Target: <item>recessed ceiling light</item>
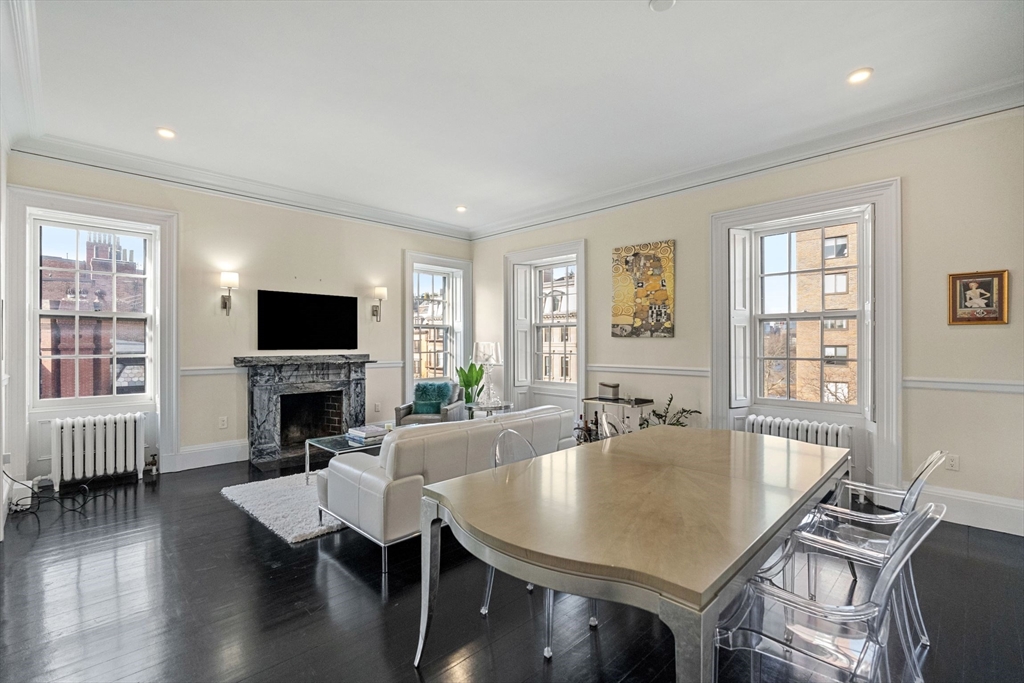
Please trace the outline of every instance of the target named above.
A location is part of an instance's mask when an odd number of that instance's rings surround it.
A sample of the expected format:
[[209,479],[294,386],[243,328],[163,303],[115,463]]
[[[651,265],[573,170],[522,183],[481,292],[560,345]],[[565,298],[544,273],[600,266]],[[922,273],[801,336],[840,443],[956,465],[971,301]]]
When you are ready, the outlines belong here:
[[176,137],[176,133],[172,130],[168,128],[161,127],[156,129],[157,134],[161,137],[165,139],[172,139]]
[[676,0],[650,0],[649,4],[650,10],[657,12],[663,12],[672,8],[675,4]]
[[456,206],[456,211],[460,213],[465,213],[468,209],[464,206]]
[[869,67],[858,69],[849,74],[847,79],[850,84],[858,84],[864,82],[870,78],[873,73],[873,69]]

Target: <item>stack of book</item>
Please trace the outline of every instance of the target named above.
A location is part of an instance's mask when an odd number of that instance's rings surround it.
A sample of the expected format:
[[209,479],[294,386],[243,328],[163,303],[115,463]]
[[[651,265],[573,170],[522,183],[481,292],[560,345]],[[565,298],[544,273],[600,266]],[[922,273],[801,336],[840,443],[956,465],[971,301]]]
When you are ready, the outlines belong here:
[[362,445],[376,445],[382,442],[387,432],[383,427],[373,425],[363,426],[350,428],[345,437],[351,442]]

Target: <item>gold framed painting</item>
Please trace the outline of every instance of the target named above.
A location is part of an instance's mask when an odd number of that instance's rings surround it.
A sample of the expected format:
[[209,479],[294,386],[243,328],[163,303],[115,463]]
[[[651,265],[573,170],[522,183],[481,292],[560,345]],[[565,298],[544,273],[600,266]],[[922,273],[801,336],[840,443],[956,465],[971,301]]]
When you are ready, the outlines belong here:
[[1003,270],[950,274],[948,282],[948,325],[974,324],[1006,324],[1008,320],[1008,270]]
[[612,255],[613,300],[612,305],[612,337],[674,337],[674,239],[615,248]]

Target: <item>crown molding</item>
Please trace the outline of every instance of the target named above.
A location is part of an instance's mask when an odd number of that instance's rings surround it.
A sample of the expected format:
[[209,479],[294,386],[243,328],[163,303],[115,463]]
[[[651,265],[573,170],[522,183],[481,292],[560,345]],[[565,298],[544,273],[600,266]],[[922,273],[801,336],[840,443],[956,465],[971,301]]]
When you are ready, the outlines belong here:
[[533,230],[641,201],[764,173],[783,167],[816,161],[823,157],[855,152],[866,146],[884,143],[1024,106],[1024,83],[1017,82],[976,95],[907,114],[872,125],[761,155],[630,186],[556,206],[550,206],[483,227],[471,229],[269,184],[203,170],[48,135],[21,139],[8,147],[13,152],[128,174],[181,186],[197,191],[334,216],[367,223],[465,241],[473,241]]
[[324,196],[182,165],[48,135],[17,140],[11,147],[14,152],[136,176],[186,187],[192,190],[301,210],[330,215],[372,224],[461,240],[469,240],[468,232],[465,228]]
[[951,99],[940,104],[915,110],[840,133],[824,136],[811,141],[709,167],[695,169],[558,204],[537,208],[505,220],[469,230],[471,239],[478,240],[536,229],[641,201],[759,174],[786,166],[815,161],[823,157],[856,151],[863,147],[888,141],[985,116],[1024,107],[1024,81],[1003,82],[992,88]]
[[40,64],[35,0],[7,0],[4,4],[8,6],[13,36],[20,83],[21,105],[27,129],[30,135],[37,136],[42,134],[42,128],[39,116],[42,94]]
[[1024,106],[1024,81],[1012,80],[967,93],[961,92],[943,102],[875,121],[845,132],[821,135],[811,141],[707,167],[693,169],[607,191],[533,208],[485,226],[469,228],[270,184],[105,148],[45,134],[41,122],[42,91],[35,0],[4,0],[11,22],[20,79],[20,108],[29,136],[21,137],[12,119],[6,120],[11,151],[133,175],[187,187],[194,190],[349,219],[367,223],[466,241],[471,241],[535,229],[641,201],[745,177],[796,164],[812,162],[826,156],[852,152],[867,145],[876,144]]

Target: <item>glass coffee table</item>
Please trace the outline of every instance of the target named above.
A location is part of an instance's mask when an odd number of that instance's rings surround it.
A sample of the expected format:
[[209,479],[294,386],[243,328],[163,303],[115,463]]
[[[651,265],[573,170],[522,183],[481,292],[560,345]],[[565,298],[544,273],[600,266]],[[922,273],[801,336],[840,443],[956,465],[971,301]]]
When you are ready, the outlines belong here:
[[477,412],[484,412],[487,417],[497,413],[502,413],[509,412],[513,407],[512,403],[487,404],[483,404],[475,402],[465,403],[471,420]]
[[328,451],[335,455],[350,452],[362,451],[374,456],[380,455],[380,443],[366,445],[351,441],[344,435],[336,435],[309,439],[305,440],[305,484],[308,485],[310,476],[310,446]]

